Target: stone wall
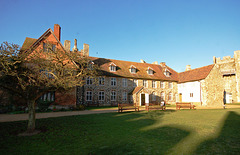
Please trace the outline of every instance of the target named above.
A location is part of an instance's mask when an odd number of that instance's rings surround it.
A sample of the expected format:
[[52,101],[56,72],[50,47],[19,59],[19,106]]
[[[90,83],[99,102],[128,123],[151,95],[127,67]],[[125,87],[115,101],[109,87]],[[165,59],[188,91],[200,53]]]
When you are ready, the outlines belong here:
[[[127,78],[127,86],[123,86],[123,78],[119,77],[115,77],[117,81],[117,85],[115,86],[111,86],[111,78],[114,78],[112,77],[104,77],[105,79],[104,85],[99,85],[98,83],[98,79],[90,85],[85,84],[84,87],[84,102],[87,104],[97,105],[104,106],[116,105],[119,103],[130,103],[132,102],[136,104],[139,104],[140,100],[139,100],[141,92],[137,94],[128,94],[130,93],[134,90],[135,86],[134,85],[133,79]],[[160,96],[161,92],[164,92],[165,96],[165,100],[170,103],[174,103],[176,102],[177,88],[177,82],[172,82],[172,88],[169,88],[169,83],[168,81],[164,81],[165,88],[160,88],[160,81],[156,81],[156,88],[152,88],[152,80],[147,80],[147,87],[143,89],[146,89],[149,95],[149,102],[152,102],[152,95],[154,91],[156,95],[156,101],[153,102],[157,102],[160,102]],[[87,91],[92,91],[92,101],[87,101],[86,99]],[[104,91],[104,101],[100,101],[98,100],[99,94],[100,91]],[[111,101],[111,92],[112,90],[116,91],[116,99],[115,101]],[[143,80],[141,79],[137,79],[138,81],[138,85],[136,86],[143,86]],[[123,92],[127,92],[127,99],[125,102],[123,99]],[[168,101],[168,95],[171,91],[172,95],[172,100]],[[79,96],[83,93],[81,92],[78,93],[78,98],[82,98]]]
[[222,106],[223,104],[224,86],[224,81],[221,74],[219,65],[216,64],[211,71],[207,77],[203,80],[201,80],[201,84],[202,92],[201,91],[202,97],[202,105],[205,106]]

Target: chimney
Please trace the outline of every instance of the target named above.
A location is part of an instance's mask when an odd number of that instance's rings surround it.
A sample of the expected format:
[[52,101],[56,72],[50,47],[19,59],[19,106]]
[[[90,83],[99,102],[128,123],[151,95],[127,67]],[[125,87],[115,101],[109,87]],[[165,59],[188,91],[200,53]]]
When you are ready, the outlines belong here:
[[151,64],[159,64],[157,63],[159,62],[155,61]]
[[78,51],[77,44],[77,39],[74,39],[74,46],[72,50],[73,52]]
[[166,67],[166,63],[165,62],[161,62],[160,65],[162,67]]
[[57,24],[54,24],[54,34],[57,38],[60,42],[61,31],[61,27]]
[[65,40],[64,43],[64,47],[66,51],[70,51],[71,42],[69,40]]
[[191,69],[191,65],[186,65],[186,71],[192,70]]
[[84,42],[83,47],[83,56],[89,56],[89,44],[85,44]]
[[147,63],[142,59],[139,61],[142,63]]

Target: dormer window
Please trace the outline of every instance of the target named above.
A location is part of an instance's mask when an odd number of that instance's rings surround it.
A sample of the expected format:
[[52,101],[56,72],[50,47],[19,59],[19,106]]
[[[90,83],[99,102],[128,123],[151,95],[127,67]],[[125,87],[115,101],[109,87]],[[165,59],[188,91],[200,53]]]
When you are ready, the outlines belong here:
[[148,67],[147,71],[148,75],[153,75],[154,71],[152,68]]
[[136,68],[136,67],[132,65],[132,67],[131,65],[129,71],[130,69],[130,73],[135,74],[136,74],[137,69]]
[[111,63],[110,66],[110,71],[112,72],[116,72],[116,65],[113,63]]
[[91,60],[88,64],[88,68],[89,70],[93,70],[93,68],[94,62],[92,61]]
[[165,69],[164,74],[166,77],[170,77],[171,76],[171,72],[167,69]]

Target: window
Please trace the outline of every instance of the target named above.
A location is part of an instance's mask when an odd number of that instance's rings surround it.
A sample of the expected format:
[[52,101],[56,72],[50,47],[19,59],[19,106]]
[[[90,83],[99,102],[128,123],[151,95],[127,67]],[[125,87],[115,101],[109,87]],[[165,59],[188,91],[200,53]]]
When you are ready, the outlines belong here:
[[168,98],[168,100],[172,100],[172,93],[170,91]]
[[86,84],[88,85],[92,85],[92,78],[88,77],[87,76]]
[[169,70],[165,69],[164,74],[166,77],[170,77],[171,74]]
[[170,90],[171,88],[172,90],[173,86],[172,81],[171,83],[170,81],[168,85]]
[[122,85],[123,87],[127,87],[127,80],[128,79],[124,78],[122,80]]
[[156,101],[156,93],[154,91],[152,94],[152,101]]
[[193,93],[190,93],[190,97],[193,97]]
[[129,71],[130,69],[130,73],[135,74],[137,70],[135,66],[131,65]]
[[136,68],[130,68],[130,72],[134,74],[136,73]]
[[87,91],[86,94],[86,100],[88,101],[92,101],[92,91]]
[[50,92],[46,93],[40,97],[40,100],[45,101],[54,101],[55,99],[55,92]]
[[153,75],[153,70],[149,69],[148,68],[147,72],[149,75]]
[[152,82],[152,88],[156,88],[156,81],[154,79]]
[[143,80],[143,86],[146,87],[147,87],[147,80]]
[[113,90],[111,92],[111,101],[116,101],[116,92],[117,91]]
[[111,86],[116,86],[116,78],[111,78]]
[[138,80],[137,79],[133,79],[133,86],[136,87],[138,86]]
[[160,81],[160,88],[164,88],[164,82],[162,81]]
[[104,77],[99,77],[99,85],[104,85],[105,79]]
[[164,92],[161,92],[160,96],[161,100],[165,100],[165,96]]
[[125,101],[127,101],[127,92],[123,92],[122,96],[122,100]]
[[104,101],[104,91],[100,91],[99,94],[99,98],[98,96],[99,101]]
[[56,45],[52,44],[51,46],[51,44],[47,45],[46,43],[43,43],[43,51],[45,52],[49,52],[57,50],[56,49]]
[[116,65],[113,63],[111,63],[110,66],[110,71],[112,72],[116,72]]
[[95,62],[91,61],[89,62],[88,63],[88,67],[86,67],[90,70],[93,70],[93,67],[94,63]]

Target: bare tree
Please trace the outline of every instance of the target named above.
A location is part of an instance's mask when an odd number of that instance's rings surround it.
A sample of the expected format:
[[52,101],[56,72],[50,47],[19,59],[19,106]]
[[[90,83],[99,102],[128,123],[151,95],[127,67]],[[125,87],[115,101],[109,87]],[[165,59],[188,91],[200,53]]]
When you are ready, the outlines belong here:
[[28,52],[20,52],[20,49],[18,45],[8,43],[4,42],[0,47],[0,58],[1,62],[0,67],[0,87],[1,87],[17,94],[26,100],[27,102],[29,112],[29,116],[27,132],[33,132],[35,129],[35,104],[37,99],[45,93],[49,91],[54,91],[61,90],[66,91],[74,87],[78,86],[82,86],[84,83],[84,77],[89,76],[93,77],[97,75],[97,66],[87,57],[81,56],[80,52],[68,52],[63,49],[53,49],[51,44],[47,44],[47,48],[38,50],[28,50]]

